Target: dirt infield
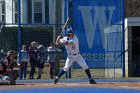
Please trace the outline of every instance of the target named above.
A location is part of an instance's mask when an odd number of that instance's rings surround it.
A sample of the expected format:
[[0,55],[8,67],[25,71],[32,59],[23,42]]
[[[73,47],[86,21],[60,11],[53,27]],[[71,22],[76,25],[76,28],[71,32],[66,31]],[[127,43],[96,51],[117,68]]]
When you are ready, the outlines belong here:
[[87,82],[80,82],[76,83],[78,82],[74,83],[65,82],[63,83],[54,84],[50,83],[17,83],[17,85],[0,85],[0,89],[22,89],[37,88],[57,88],[62,87],[60,88],[68,87],[72,87],[74,88],[79,87],[90,88],[94,87],[92,88],[108,88],[123,89],[131,89],[140,90],[140,82],[99,82],[96,84],[90,84]]

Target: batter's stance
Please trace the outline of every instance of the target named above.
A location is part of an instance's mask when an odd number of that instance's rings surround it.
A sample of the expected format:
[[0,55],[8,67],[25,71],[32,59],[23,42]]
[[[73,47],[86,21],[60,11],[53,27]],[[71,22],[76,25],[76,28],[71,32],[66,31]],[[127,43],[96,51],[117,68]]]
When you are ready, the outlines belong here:
[[73,62],[77,62],[85,71],[89,79],[90,84],[96,84],[96,82],[92,79],[91,74],[89,68],[86,63],[82,56],[81,55],[79,51],[79,42],[77,37],[72,30],[73,29],[67,29],[67,36],[62,38],[60,37],[62,36],[58,36],[56,40],[56,45],[63,44],[64,44],[67,51],[67,56],[68,54],[65,65],[62,70],[61,70],[56,78],[53,83],[56,84],[61,76],[67,71],[68,71],[71,66],[73,63]]

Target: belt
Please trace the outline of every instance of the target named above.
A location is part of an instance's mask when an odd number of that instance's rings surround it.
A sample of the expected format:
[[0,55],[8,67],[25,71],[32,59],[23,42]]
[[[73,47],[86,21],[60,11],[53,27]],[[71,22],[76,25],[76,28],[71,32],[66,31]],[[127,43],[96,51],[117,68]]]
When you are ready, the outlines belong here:
[[68,54],[70,55],[78,55],[79,53],[79,52],[74,54],[70,53]]

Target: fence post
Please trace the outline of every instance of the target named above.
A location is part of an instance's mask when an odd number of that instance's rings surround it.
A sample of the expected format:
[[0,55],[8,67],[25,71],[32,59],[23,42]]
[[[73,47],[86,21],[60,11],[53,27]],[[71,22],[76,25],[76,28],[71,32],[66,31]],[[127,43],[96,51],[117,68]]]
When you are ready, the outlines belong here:
[[18,6],[18,50],[19,56],[18,60],[19,64],[21,60],[21,16],[20,12],[21,14],[20,7],[20,1],[22,0],[18,0],[17,2]]
[[[53,2],[54,8],[54,12],[53,13],[54,17],[54,21],[53,32],[53,42],[55,42],[56,38],[60,28],[61,28],[61,24],[60,26],[62,20],[61,16],[62,18],[62,0],[54,0]],[[60,61],[59,56],[58,54],[56,61],[55,68],[55,72],[54,70],[55,74],[58,74],[60,67]]]

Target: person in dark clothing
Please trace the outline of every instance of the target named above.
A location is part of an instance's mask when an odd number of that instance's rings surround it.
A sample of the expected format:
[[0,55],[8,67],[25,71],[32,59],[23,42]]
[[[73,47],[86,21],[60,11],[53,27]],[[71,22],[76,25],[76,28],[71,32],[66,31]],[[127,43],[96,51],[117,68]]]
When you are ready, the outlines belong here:
[[36,68],[38,61],[38,52],[39,52],[37,48],[37,42],[33,41],[32,43],[31,41],[31,46],[29,46],[29,51],[28,49],[29,53],[29,59],[31,68],[29,76],[29,79],[34,79],[35,68]]
[[39,50],[38,57],[38,66],[37,64],[38,70],[38,75],[37,79],[41,79],[42,71],[44,67],[45,61],[46,52],[46,48],[42,45],[39,45],[38,50]]

